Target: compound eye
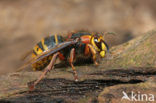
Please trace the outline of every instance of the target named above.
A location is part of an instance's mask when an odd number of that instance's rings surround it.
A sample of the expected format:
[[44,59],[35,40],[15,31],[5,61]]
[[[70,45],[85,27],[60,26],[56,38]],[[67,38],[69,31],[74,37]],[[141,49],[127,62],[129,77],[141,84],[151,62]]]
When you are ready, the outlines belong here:
[[96,42],[98,42],[98,39],[96,38],[93,40]]

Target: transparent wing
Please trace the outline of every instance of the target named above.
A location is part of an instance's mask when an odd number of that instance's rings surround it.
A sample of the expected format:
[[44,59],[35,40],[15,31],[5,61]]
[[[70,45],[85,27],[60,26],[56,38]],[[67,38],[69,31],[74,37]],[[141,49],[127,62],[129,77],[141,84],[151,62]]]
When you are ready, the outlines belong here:
[[24,54],[21,56],[20,60],[24,61],[26,58],[32,54],[33,50],[30,50],[28,51]]
[[64,48],[68,47],[70,45],[76,44],[78,41],[78,39],[74,39],[76,40],[72,40],[61,43],[57,45],[55,45],[57,46],[53,48],[48,50],[33,58],[29,60],[23,65],[19,68],[18,69],[17,71],[21,71],[22,70],[26,67],[41,60],[46,57],[51,55],[63,49]]

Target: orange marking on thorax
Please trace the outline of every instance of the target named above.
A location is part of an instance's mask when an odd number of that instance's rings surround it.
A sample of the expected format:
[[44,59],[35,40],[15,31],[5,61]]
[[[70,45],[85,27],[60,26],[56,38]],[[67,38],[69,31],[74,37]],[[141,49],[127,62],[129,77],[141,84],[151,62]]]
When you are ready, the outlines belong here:
[[88,44],[86,44],[85,49],[85,50],[84,54],[87,55],[90,53],[89,49]]
[[82,43],[89,44],[90,42],[91,36],[89,35],[84,35],[86,36],[81,36],[81,39]]

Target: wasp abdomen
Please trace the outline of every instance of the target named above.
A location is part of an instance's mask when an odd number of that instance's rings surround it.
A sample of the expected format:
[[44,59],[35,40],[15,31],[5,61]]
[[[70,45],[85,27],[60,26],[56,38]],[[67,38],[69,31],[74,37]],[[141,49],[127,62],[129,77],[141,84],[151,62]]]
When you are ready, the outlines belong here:
[[[59,35],[51,35],[53,36],[49,36],[44,38],[39,42],[37,43],[33,49],[32,58],[36,57],[37,56],[45,51],[46,51],[53,48],[58,44],[64,42],[63,37]],[[45,68],[49,63],[52,57],[52,55],[47,57],[46,57],[39,61],[33,64],[32,63],[33,70],[41,70]]]

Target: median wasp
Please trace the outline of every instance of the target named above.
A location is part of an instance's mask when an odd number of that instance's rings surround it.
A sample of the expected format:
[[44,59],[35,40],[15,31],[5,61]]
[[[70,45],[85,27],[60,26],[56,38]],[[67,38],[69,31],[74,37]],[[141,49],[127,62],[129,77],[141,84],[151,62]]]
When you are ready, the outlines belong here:
[[30,87],[31,91],[35,86],[35,85],[39,83],[41,80],[48,72],[49,71],[53,69],[56,61],[58,59],[61,61],[67,61],[71,67],[74,73],[74,77],[75,81],[78,81],[78,76],[75,68],[73,64],[79,56],[84,57],[91,59],[95,63],[93,64],[98,65],[97,58],[97,54],[98,56],[99,57],[104,58],[106,54],[109,50],[109,48],[107,44],[104,40],[103,33],[94,32],[82,31],[76,31],[68,33],[67,32],[67,37],[64,37],[60,35],[54,35],[44,38],[34,46],[34,47],[29,54],[31,53],[32,54],[32,58],[25,63],[22,67],[20,67],[18,71],[22,70],[24,68],[29,65],[32,65],[33,70],[44,70],[42,74]]

